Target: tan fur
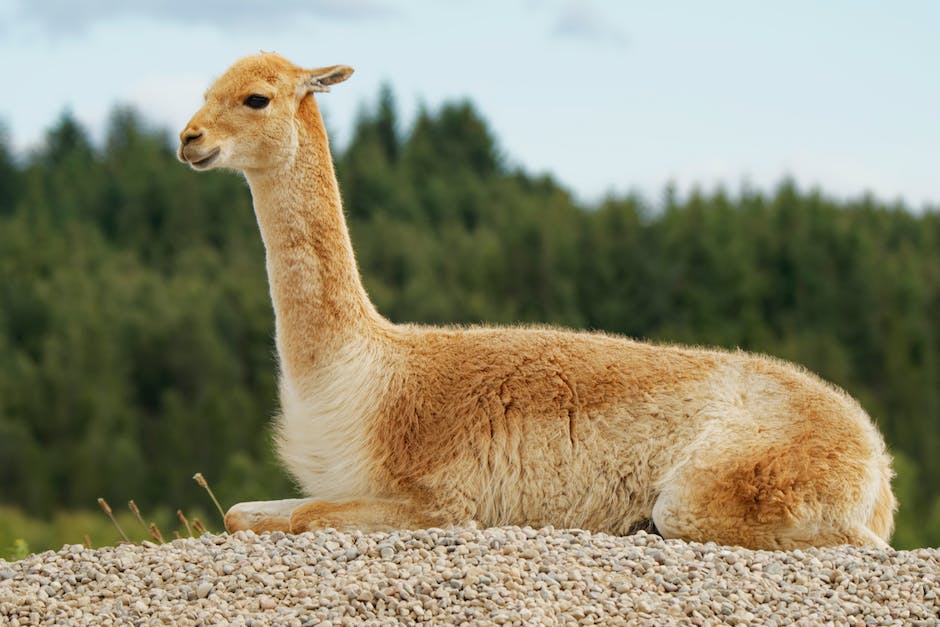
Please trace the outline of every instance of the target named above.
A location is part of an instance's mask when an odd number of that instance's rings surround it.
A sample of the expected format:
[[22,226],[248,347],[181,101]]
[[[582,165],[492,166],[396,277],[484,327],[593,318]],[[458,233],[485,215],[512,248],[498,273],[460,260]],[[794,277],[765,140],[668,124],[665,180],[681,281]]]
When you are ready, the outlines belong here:
[[[278,422],[278,450],[285,465],[311,499],[239,504],[226,515],[226,527],[299,531],[330,526],[368,530],[463,523],[571,526],[622,534],[653,522],[664,536],[761,548],[784,548],[845,543],[885,547],[892,530],[895,501],[890,488],[890,463],[882,438],[857,402],[798,367],[759,355],[642,343],[619,337],[546,328],[444,328],[392,325],[376,312],[361,285],[345,223],[326,136],[312,93],[345,79],[353,70],[342,65],[306,71],[271,53],[241,59],[206,93],[206,103],[181,134],[180,158],[198,169],[226,167],[245,172],[266,250],[281,370],[282,415]],[[257,111],[242,103],[252,93],[270,98],[269,106]]]

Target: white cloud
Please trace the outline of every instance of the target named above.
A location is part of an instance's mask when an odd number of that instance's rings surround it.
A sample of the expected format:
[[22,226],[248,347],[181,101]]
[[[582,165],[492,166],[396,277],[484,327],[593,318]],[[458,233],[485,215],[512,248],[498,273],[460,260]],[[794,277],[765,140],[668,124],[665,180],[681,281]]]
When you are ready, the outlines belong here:
[[552,33],[559,37],[597,43],[607,43],[619,46],[625,46],[627,42],[627,36],[592,4],[586,0],[575,0],[566,4],[555,22]]
[[80,35],[91,25],[110,20],[124,18],[148,18],[190,26],[205,25],[220,27],[231,27],[290,24],[299,19],[312,18],[349,21],[386,19],[397,14],[396,10],[387,0],[280,0],[273,2],[262,0],[158,0],[129,2],[122,0],[84,0],[80,2],[73,0],[15,0],[14,13],[22,19],[34,22],[51,35]]

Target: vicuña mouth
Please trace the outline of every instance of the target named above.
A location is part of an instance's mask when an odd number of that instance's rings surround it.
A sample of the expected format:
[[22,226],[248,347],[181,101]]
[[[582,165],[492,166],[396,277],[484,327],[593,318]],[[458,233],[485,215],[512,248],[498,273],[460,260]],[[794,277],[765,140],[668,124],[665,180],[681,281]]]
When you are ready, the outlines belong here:
[[198,169],[203,169],[209,166],[216,158],[220,152],[220,148],[216,147],[206,157],[197,161],[191,161],[190,163],[191,167]]

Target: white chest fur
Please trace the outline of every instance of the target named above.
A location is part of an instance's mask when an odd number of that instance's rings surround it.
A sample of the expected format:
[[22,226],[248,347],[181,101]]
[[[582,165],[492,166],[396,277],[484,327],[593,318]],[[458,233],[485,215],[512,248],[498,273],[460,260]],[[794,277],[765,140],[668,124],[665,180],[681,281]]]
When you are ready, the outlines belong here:
[[369,427],[380,406],[384,388],[380,355],[375,348],[361,341],[355,341],[340,349],[330,363],[302,381],[282,380],[280,392],[282,411],[278,427],[277,447],[280,458],[307,496],[325,500],[339,500],[372,495],[368,449]]

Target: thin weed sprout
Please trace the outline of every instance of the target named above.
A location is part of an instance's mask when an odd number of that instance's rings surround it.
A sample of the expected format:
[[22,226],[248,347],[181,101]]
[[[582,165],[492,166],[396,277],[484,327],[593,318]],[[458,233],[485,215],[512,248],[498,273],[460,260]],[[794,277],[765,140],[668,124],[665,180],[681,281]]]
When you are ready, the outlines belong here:
[[184,526],[187,532],[190,537],[194,537],[193,531],[191,526],[183,511],[178,509],[176,513],[177,517]]
[[145,531],[149,531],[147,525],[144,521],[142,517],[139,509],[133,499],[128,502],[128,507],[134,515],[136,519],[144,529]]
[[164,544],[163,536],[160,530],[156,524],[152,522],[148,529],[152,537],[156,540],[158,544]]
[[215,505],[219,513],[224,521],[224,511],[208,483],[201,472],[197,472],[193,477],[197,484],[204,488],[207,492]]
[[110,519],[126,543],[132,543],[116,519],[110,506],[104,498],[98,497],[97,502],[101,508]]

